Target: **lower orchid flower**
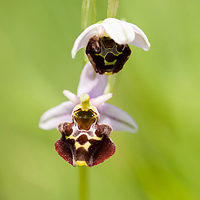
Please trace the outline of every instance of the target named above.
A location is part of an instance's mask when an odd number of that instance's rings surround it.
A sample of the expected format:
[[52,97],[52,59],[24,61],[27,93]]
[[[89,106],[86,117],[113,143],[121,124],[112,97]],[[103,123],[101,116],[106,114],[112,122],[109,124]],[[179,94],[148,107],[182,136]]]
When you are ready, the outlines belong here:
[[88,62],[83,69],[79,83],[77,95],[74,94],[67,90],[62,93],[71,101],[64,102],[57,106],[45,112],[42,116],[39,123],[39,127],[46,130],[57,128],[61,132],[61,137],[55,144],[56,150],[61,157],[73,166],[80,165],[85,165],[89,167],[99,164],[114,154],[115,150],[115,146],[109,136],[112,131],[125,131],[133,133],[137,132],[138,126],[130,115],[118,108],[105,102],[112,97],[112,93],[103,94],[109,78],[105,75],[100,75],[93,72],[92,65]]

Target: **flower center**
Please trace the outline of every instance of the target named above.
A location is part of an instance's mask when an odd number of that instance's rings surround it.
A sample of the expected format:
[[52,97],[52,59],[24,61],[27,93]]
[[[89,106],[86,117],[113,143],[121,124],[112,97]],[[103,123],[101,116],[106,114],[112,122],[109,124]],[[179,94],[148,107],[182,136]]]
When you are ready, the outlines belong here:
[[74,110],[73,114],[73,118],[74,120],[78,125],[79,130],[89,130],[93,124],[97,123],[98,117],[98,112],[96,108],[90,104],[89,99],[90,101],[90,98],[88,94],[82,94],[80,97],[81,104],[77,105]]
[[125,62],[126,62],[129,57],[131,53],[131,51],[127,44],[117,44],[114,40],[109,37],[100,37],[94,36],[92,37],[91,37],[87,45],[86,49],[86,53],[88,57],[96,72],[100,74],[105,74],[109,75],[111,74],[116,73],[122,69]]
[[120,45],[116,44],[113,40],[108,37],[104,37],[100,39],[101,49],[100,53],[94,55],[99,56],[100,56],[104,58],[104,63],[106,66],[110,65],[114,65],[117,61],[118,56],[123,53],[122,52],[122,50],[120,53],[121,47],[120,49]]
[[79,129],[82,130],[89,130],[92,124],[96,122],[97,121],[97,117],[93,110],[89,109],[88,111],[84,111],[80,109],[74,112],[74,118],[75,120],[78,124]]

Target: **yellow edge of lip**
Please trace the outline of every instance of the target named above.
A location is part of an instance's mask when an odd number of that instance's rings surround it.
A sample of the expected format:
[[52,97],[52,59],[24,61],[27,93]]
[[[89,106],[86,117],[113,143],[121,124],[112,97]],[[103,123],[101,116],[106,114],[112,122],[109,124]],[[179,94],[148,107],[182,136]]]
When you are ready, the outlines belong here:
[[86,162],[84,161],[76,161],[76,164],[80,166],[82,166],[86,165]]
[[106,72],[103,74],[110,75],[113,73],[111,72]]

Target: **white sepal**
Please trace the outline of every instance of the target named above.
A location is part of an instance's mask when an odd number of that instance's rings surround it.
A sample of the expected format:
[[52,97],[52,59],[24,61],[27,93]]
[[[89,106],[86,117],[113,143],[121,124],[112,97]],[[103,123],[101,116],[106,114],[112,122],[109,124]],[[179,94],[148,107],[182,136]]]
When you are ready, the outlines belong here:
[[84,67],[81,74],[78,88],[77,92],[77,96],[80,97],[81,94],[87,94],[91,97],[89,98],[95,98],[103,94],[108,81],[108,76],[106,75],[100,75],[96,73],[95,72],[93,67],[90,62],[87,62]]
[[71,52],[72,58],[74,59],[78,50],[86,46],[87,46],[87,44],[90,38],[94,36],[95,35],[97,35],[97,27],[101,24],[94,24],[90,26],[85,29],[78,37],[75,42]]
[[127,44],[133,41],[135,37],[135,33],[134,30],[130,24],[124,21],[119,20],[114,18],[108,18],[103,21],[102,26],[104,27],[105,31],[109,37],[113,39],[116,43],[121,44]]
[[40,119],[39,126],[40,128],[45,130],[49,130],[57,128],[58,124],[62,122],[69,121],[73,120],[71,114],[75,105],[72,102],[68,101],[69,102],[64,102],[59,105],[48,110],[42,115]]
[[113,129],[113,131],[124,131],[128,132],[135,133],[138,131],[138,127],[136,123],[132,117],[129,114],[122,110],[110,104],[104,103],[98,107],[98,110],[100,115],[100,119],[99,124],[104,123],[110,125]]

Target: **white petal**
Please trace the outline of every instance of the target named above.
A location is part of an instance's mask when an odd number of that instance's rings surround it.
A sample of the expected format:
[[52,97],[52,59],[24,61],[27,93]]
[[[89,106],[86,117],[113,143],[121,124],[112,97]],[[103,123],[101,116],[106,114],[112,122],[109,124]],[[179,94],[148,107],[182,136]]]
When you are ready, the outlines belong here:
[[100,75],[95,72],[90,62],[87,62],[82,71],[79,83],[77,94],[77,95],[79,98],[81,94],[85,93],[89,95],[91,99],[92,98],[95,98],[103,94],[108,81],[108,76],[106,75]]
[[58,124],[66,121],[71,122],[72,119],[71,114],[75,105],[72,102],[68,101],[69,102],[64,102],[57,106],[50,109],[43,114],[40,119],[39,126],[41,129],[48,130],[52,129],[57,128]]
[[90,100],[91,104],[96,107],[100,106],[102,104],[111,98],[112,98],[113,94],[112,93],[109,93],[102,95],[96,98]]
[[74,94],[71,92],[67,90],[64,90],[63,93],[68,99],[76,105],[80,103],[80,99]]
[[102,26],[104,27],[105,31],[116,43],[121,44],[126,44],[134,40],[135,36],[135,32],[130,23],[113,18],[108,18],[103,21]]
[[141,48],[146,51],[148,51],[150,47],[150,44],[147,37],[143,31],[138,27],[135,25],[130,23],[130,24],[133,28],[135,32],[135,39],[128,44],[131,44],[137,47]]
[[113,129],[115,131],[124,131],[134,133],[136,133],[138,129],[138,127],[136,123],[132,117],[129,114],[122,110],[110,104],[104,103],[98,107],[98,110],[100,115],[100,119],[99,124],[103,123],[106,124],[110,125]]
[[98,34],[97,28],[102,24],[94,24],[90,26],[85,29],[78,37],[75,42],[71,52],[72,58],[74,59],[78,50],[86,46],[87,46],[87,44],[90,38]]

